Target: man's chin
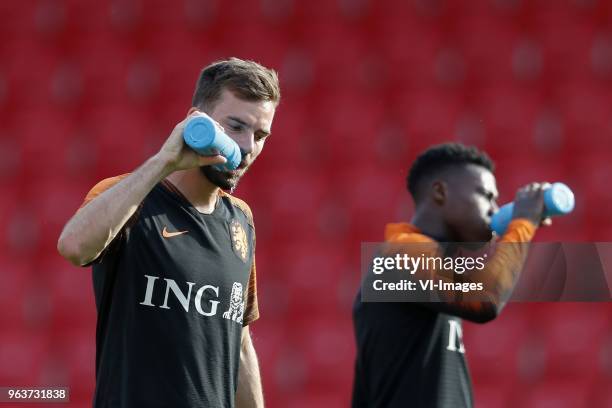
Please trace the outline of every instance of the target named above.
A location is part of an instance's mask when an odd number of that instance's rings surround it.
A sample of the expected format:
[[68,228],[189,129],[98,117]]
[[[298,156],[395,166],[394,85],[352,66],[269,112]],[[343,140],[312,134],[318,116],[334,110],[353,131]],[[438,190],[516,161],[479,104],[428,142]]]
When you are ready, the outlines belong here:
[[236,188],[240,177],[233,176],[226,172],[219,171],[211,166],[201,166],[200,169],[201,173],[212,183],[222,189],[232,191]]
[[462,243],[474,248],[484,245],[491,241],[493,237],[491,230],[487,229],[488,230],[483,230],[473,234],[473,236],[465,237]]
[[487,230],[482,232],[481,240],[480,238],[479,240],[480,242],[485,244],[489,242],[493,239],[493,234],[491,230],[487,229]]

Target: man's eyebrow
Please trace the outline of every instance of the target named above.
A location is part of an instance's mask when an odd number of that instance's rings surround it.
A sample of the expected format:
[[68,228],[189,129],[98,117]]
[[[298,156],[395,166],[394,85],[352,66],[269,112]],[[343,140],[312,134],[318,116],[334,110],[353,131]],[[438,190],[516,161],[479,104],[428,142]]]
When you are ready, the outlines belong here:
[[250,127],[250,125],[248,123],[241,119],[237,117],[233,116],[228,116],[228,119],[232,120],[239,123],[240,124],[244,126]]
[[[237,117],[233,116],[228,116],[228,119],[237,122],[242,125],[246,127],[252,127],[248,123],[241,119]],[[271,132],[266,130],[260,129],[255,132],[258,133],[265,135],[263,136],[268,136],[272,133]]]

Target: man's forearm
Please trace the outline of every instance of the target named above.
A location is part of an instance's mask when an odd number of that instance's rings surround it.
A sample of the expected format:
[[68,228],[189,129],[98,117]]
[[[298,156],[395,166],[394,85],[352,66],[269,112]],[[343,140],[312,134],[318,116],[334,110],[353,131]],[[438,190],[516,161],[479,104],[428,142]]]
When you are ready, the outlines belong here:
[[264,404],[263,393],[259,368],[257,357],[249,333],[248,327],[244,327],[243,331],[240,362],[238,380],[238,384],[235,404],[237,408],[263,408]]
[[[479,283],[483,285],[483,291],[476,297],[469,298],[462,293],[452,289],[435,288],[435,296],[442,301],[427,301],[420,303],[422,306],[471,321],[481,323],[489,321],[497,317],[511,295],[524,264],[528,251],[529,243],[535,232],[536,227],[531,223],[526,223],[522,221],[513,221],[507,232],[498,244],[495,252],[482,269],[475,269],[464,275],[451,272],[450,276],[441,266],[437,270],[435,262],[431,267],[422,267],[415,270],[413,279],[431,280],[452,284],[459,281],[463,283]],[[398,252],[403,253],[416,258],[420,256],[440,259],[444,258],[439,244],[432,241],[428,243],[419,243],[415,246],[415,241],[406,234],[399,234],[390,243],[386,250],[391,254]]]
[[58,251],[75,265],[83,265],[95,259],[115,237],[136,210],[145,197],[159,181],[166,177],[168,173],[167,163],[157,154],[149,159],[134,172],[81,208],[77,212],[69,221],[64,228],[58,242]]

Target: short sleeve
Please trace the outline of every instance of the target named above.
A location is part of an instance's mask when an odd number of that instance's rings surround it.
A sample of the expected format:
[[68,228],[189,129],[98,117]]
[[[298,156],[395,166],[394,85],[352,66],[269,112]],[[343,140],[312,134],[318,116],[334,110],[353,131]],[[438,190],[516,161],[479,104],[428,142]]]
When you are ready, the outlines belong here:
[[243,326],[246,326],[253,322],[259,318],[259,314],[257,292],[257,287],[256,268],[255,259],[254,257],[250,274],[246,298],[246,304],[245,311],[243,319]]
[[[83,202],[79,208],[79,210],[84,207],[97,197],[107,190],[111,188],[129,175],[129,173],[105,179],[97,183],[87,194]],[[124,234],[122,229],[113,240],[100,254],[96,259],[83,266],[88,267],[93,264],[100,263],[101,261],[117,251]]]
[[97,183],[87,194],[83,202],[80,207],[81,209],[85,206],[95,198],[101,194],[105,191],[111,188],[129,175],[129,173],[105,179]]

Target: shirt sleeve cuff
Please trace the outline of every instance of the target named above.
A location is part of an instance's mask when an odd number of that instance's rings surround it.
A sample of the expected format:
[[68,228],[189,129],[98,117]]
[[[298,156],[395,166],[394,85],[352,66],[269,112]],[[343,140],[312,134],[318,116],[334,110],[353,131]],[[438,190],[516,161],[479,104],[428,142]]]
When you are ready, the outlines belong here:
[[535,234],[537,227],[533,222],[525,218],[518,218],[512,220],[509,224],[506,232],[503,236],[501,242],[528,242],[532,240]]

